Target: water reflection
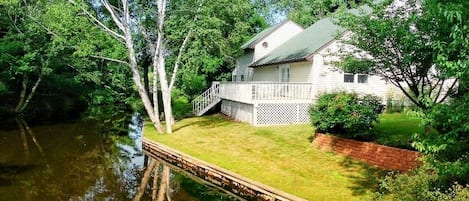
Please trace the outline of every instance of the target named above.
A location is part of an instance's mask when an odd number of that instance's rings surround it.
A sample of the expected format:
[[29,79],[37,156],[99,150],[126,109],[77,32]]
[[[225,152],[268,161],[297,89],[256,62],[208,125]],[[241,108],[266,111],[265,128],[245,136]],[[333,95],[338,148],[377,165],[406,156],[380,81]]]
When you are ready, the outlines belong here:
[[[141,133],[142,123],[137,115],[121,120],[121,125],[131,125],[125,130],[109,126],[95,120],[79,121],[29,126],[23,119],[16,119],[17,129],[0,129],[0,201],[20,201],[89,200],[131,200],[135,198],[145,176],[144,159],[142,152]],[[170,192],[163,195],[165,199],[172,198],[172,200],[207,200],[205,194],[211,194],[212,190],[173,172],[168,178],[166,189],[159,192]],[[161,186],[163,176],[155,177],[156,173],[163,175],[165,167],[155,165],[140,195],[141,200],[150,200],[155,191],[150,186]]]
[[[209,187],[196,182],[195,180],[208,184],[199,178],[193,176],[181,169],[167,164],[160,159],[156,158],[150,158],[150,161],[140,181],[140,184],[133,200],[134,201],[140,201],[144,195],[149,195],[150,197],[145,199],[150,199],[154,201],[189,200],[220,201],[224,201],[245,200],[213,185]],[[189,179],[183,175],[186,175],[196,180]]]

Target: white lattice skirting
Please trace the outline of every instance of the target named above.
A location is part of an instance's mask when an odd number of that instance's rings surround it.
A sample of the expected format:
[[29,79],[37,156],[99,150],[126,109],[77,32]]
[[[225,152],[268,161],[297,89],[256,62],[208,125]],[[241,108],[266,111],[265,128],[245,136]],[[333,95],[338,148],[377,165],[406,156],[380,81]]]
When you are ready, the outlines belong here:
[[246,122],[256,126],[282,125],[293,124],[302,124],[310,122],[309,109],[311,103],[260,103],[250,104],[226,100],[222,100],[221,112],[224,114],[238,121]]

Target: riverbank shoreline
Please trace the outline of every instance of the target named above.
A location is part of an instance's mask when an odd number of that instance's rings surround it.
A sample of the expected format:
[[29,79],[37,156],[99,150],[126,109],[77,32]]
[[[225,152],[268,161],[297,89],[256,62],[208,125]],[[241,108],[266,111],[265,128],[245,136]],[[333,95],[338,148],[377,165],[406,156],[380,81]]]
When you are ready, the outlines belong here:
[[252,180],[230,171],[198,159],[171,148],[162,144],[146,138],[143,138],[143,150],[146,155],[163,160],[168,163],[184,170],[219,187],[249,200],[265,200],[294,201],[306,201],[306,200],[279,190],[274,188]]

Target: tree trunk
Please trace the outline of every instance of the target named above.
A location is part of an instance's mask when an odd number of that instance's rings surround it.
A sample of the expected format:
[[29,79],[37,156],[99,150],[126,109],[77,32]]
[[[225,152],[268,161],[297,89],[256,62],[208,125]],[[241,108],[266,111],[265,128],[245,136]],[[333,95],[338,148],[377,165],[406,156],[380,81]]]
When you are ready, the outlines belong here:
[[171,89],[169,88],[167,76],[165,66],[165,57],[164,52],[165,48],[164,43],[164,36],[163,27],[165,19],[166,4],[166,0],[161,0],[157,2],[158,4],[158,36],[155,55],[154,58],[154,65],[156,65],[160,80],[160,84],[162,93],[162,99],[165,117],[166,127],[166,131],[168,134],[172,133],[172,119],[171,96]]
[[[148,94],[145,89],[142,83],[142,79],[141,79],[137,64],[135,51],[134,48],[133,41],[130,28],[130,17],[128,5],[124,4],[124,11],[125,23],[118,22],[122,25],[124,34],[125,42],[127,48],[129,52],[129,65],[131,69],[132,73],[132,77],[136,86],[141,99],[148,114],[153,124],[158,131],[158,132],[162,133],[161,123],[159,119],[159,114],[154,114],[154,109],[149,98]],[[124,2],[127,3],[129,2]]]
[[[159,71],[160,83],[162,94],[162,99],[164,111],[164,115],[166,124],[166,132],[169,134],[173,133],[172,132],[172,122],[173,122],[172,118],[171,91],[168,86],[168,83],[166,77],[166,73],[164,69],[165,61],[164,63],[164,58],[159,58]],[[159,55],[163,56],[162,53]]]
[[19,111],[19,113],[22,113],[29,103],[34,95],[38,87],[42,80],[43,76],[43,74],[41,73],[36,81],[27,98],[23,105],[21,107]]
[[151,93],[150,89],[149,80],[149,68],[148,64],[145,63],[143,66],[143,79],[145,91],[146,91],[148,95],[149,94]]
[[[131,26],[132,19],[131,19],[129,11],[129,4],[127,0],[122,0],[122,9],[118,10],[113,6],[106,0],[102,0],[101,2],[109,13],[116,26],[122,31],[124,35],[115,32],[110,29],[95,17],[85,10],[87,9],[82,9],[86,14],[109,34],[120,40],[124,42],[128,51],[129,60],[128,65],[132,72],[132,78],[137,88],[138,93],[143,103],[145,109],[151,121],[157,130],[162,134],[161,124],[159,118],[159,114],[155,114],[151,101],[145,88],[143,84],[137,64],[132,35]],[[75,4],[73,0],[68,0],[72,3]],[[121,13],[117,12],[121,11]]]
[[158,95],[158,72],[157,67],[154,62],[153,67],[153,84],[152,88],[153,96],[153,106],[154,112],[155,114],[159,114],[159,110]]
[[14,111],[16,114],[20,113],[21,109],[22,108],[25,101],[26,93],[29,80],[28,76],[27,75],[23,75],[22,86],[18,103],[14,110]]
[[154,113],[154,109],[149,98],[148,94],[147,94],[145,89],[141,82],[141,80],[138,69],[137,68],[137,64],[135,60],[135,55],[134,51],[129,51],[130,58],[128,59],[132,62],[130,62],[130,67],[132,71],[132,77],[137,88],[140,97],[149,116],[151,121],[154,125],[158,132],[162,133],[161,122],[160,124],[159,115]]

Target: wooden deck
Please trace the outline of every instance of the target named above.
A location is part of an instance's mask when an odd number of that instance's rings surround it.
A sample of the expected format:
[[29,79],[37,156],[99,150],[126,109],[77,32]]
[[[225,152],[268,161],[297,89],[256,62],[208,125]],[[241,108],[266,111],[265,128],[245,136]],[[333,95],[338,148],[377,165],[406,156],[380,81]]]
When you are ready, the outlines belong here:
[[255,181],[254,181],[232,172],[200,160],[185,154],[161,144],[148,139],[143,139],[143,149],[145,154],[151,157],[160,159],[167,163],[182,169],[197,177],[209,182],[219,187],[248,200],[282,201],[304,201],[306,200],[298,197],[273,188]]

